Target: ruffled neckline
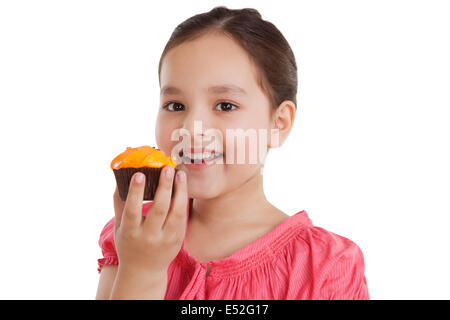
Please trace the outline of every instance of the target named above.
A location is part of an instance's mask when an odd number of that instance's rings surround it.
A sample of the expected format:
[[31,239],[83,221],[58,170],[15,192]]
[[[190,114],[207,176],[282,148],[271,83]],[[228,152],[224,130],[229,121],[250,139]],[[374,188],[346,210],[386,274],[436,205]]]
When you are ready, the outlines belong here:
[[[207,265],[211,265],[211,271],[208,277],[229,277],[234,275],[241,274],[256,266],[277,256],[278,252],[284,248],[288,242],[302,230],[312,226],[312,222],[305,210],[301,210],[290,216],[284,220],[264,235],[225,258],[202,262],[199,261],[188,252],[185,248],[185,240],[184,240],[180,251],[177,257],[184,263],[192,267],[196,268],[200,267],[206,269]],[[187,211],[189,219],[189,209],[193,199],[189,198]]]

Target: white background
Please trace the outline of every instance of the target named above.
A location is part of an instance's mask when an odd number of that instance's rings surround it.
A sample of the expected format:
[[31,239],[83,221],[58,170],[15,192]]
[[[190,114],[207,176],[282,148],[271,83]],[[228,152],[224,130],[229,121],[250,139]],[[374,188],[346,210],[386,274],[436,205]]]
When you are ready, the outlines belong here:
[[297,115],[292,133],[284,145],[270,153],[265,168],[265,189],[268,200],[289,214],[306,209],[314,224],[355,241],[364,253],[369,291],[372,299],[449,299],[450,241],[450,153],[449,149],[450,125],[450,12],[448,2],[442,1],[88,1],[0,1],[0,124],[1,148],[0,299],[94,299],[98,283],[97,260],[102,255],[97,242],[103,225],[113,216],[112,196],[115,180],[109,165],[113,157],[127,146],[154,145],[154,127],[159,98],[157,69],[161,52],[175,26],[194,14],[208,11],[218,4],[233,8],[253,7],[279,28],[291,45],[297,59],[299,83]]

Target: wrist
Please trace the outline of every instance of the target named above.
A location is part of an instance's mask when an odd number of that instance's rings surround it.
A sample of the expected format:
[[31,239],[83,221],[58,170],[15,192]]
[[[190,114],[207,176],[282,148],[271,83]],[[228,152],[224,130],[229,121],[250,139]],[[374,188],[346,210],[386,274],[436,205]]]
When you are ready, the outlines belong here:
[[143,270],[135,267],[127,266],[120,266],[120,262],[116,278],[111,293],[111,299],[149,299],[153,300],[164,299],[167,283],[167,270],[157,270],[153,271],[149,270]]

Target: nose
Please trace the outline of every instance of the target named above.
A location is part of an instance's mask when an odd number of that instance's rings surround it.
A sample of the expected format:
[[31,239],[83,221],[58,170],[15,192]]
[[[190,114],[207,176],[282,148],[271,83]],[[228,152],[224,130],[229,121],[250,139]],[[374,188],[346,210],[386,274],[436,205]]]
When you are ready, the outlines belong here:
[[200,107],[192,107],[189,111],[185,113],[185,117],[183,121],[183,128],[189,133],[191,141],[191,147],[196,148],[201,148],[203,144],[203,140],[207,138],[205,134],[206,131],[209,127],[209,122],[208,115],[206,111]]

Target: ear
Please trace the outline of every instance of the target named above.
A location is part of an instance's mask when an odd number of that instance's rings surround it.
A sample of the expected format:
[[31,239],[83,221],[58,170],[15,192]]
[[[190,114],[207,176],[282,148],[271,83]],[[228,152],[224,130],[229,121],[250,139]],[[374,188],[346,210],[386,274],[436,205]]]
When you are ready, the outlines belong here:
[[287,138],[292,128],[294,121],[296,113],[296,107],[294,103],[290,100],[286,100],[281,103],[273,113],[271,119],[271,131],[269,134],[269,142],[268,144],[269,148],[276,148],[281,146]]

